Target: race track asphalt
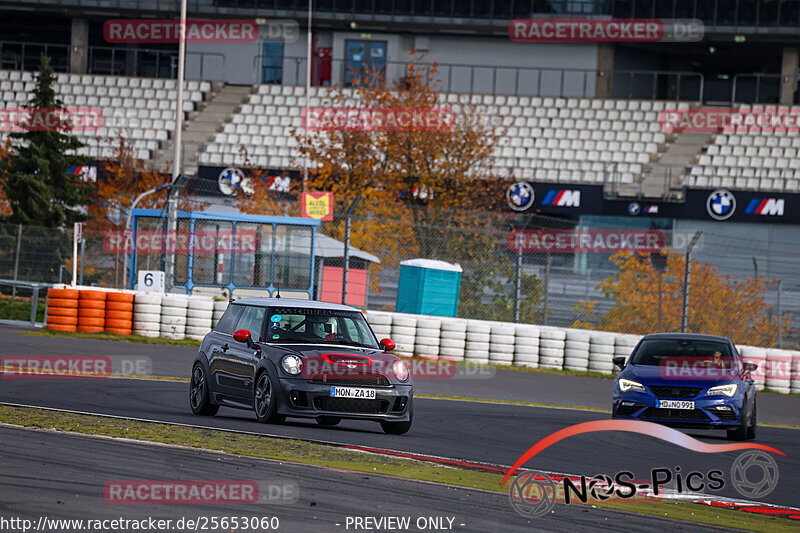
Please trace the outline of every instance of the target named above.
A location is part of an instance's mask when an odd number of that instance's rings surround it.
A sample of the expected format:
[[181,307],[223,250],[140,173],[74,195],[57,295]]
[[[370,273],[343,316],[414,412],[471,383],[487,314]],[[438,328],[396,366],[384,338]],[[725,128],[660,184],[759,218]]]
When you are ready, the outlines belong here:
[[[407,531],[421,531],[416,522],[431,517],[452,518],[452,532],[607,531],[633,530],[646,531],[666,529],[677,532],[718,531],[723,529],[684,523],[658,517],[570,505],[558,505],[552,514],[531,520],[518,515],[510,506],[507,495],[420,482],[235,456],[58,433],[0,427],[0,440],[3,444],[0,458],[0,519],[28,519],[36,525],[42,516],[50,520],[159,519],[176,521],[201,517],[276,518],[281,522],[277,531],[302,533],[356,531],[352,524],[347,527],[347,517],[388,516],[409,517],[411,526]],[[104,499],[104,485],[123,480],[224,480],[257,482],[262,495],[271,484],[275,499],[265,503],[168,504],[162,503],[117,504]],[[173,526],[168,531],[187,531]],[[50,531],[67,531],[50,527]]]
[[[414,427],[404,436],[384,435],[376,423],[344,421],[337,428],[322,428],[311,422],[291,418],[285,425],[260,425],[251,412],[222,408],[216,417],[199,417],[192,415],[188,407],[188,384],[162,381],[122,379],[4,379],[0,376],[0,401],[178,423],[206,425],[221,428],[374,447],[505,465],[510,465],[534,443],[554,432],[580,422],[607,419],[609,414],[575,410],[416,398]],[[731,466],[738,452],[708,454],[693,452],[653,437],[627,433],[598,432],[571,437],[541,452],[526,467],[547,471],[591,476],[629,470],[638,478],[648,479],[653,468],[680,468],[684,474],[693,471],[706,473],[714,469],[723,470],[726,483],[725,489],[710,494],[742,499],[729,483]],[[180,368],[189,368],[195,349],[167,346],[24,336],[0,329],[0,355],[61,354],[112,354],[116,356],[147,356],[153,361],[154,373],[159,374],[168,367],[183,375]],[[472,380],[501,394],[516,395],[515,399],[537,401],[540,387],[551,391],[545,403],[566,404],[586,382],[604,390],[594,401],[605,403],[610,380],[503,371],[490,379]],[[760,427],[757,442],[775,447],[787,455],[774,457],[781,471],[777,489],[758,501],[794,506],[800,502],[800,432],[795,429]],[[470,380],[431,380],[417,383],[417,393],[426,392],[446,382],[452,387],[470,387]],[[759,414],[762,421],[772,415],[764,401],[775,398],[796,406],[798,398],[764,394],[759,396]],[[690,435],[709,443],[727,443],[723,433],[695,431]]]
[[[568,406],[580,406],[610,410],[612,381],[609,379],[473,367],[460,370],[453,379],[415,379],[416,394],[439,395]],[[29,355],[110,355],[129,358],[146,357],[152,362],[152,375],[188,378],[198,348],[192,347],[144,344],[98,340],[32,336],[18,334],[31,329],[0,325],[0,356]],[[761,422],[800,426],[800,397],[764,393],[759,396],[759,417]]]

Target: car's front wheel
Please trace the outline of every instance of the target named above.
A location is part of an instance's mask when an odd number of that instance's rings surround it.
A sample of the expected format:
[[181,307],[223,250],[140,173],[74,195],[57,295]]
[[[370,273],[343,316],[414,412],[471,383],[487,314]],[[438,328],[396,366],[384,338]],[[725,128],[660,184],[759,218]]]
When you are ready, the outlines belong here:
[[207,378],[202,364],[198,362],[194,365],[190,382],[190,392],[189,396],[190,404],[193,413],[197,415],[214,416],[218,411],[220,406],[211,404]]
[[745,398],[742,408],[742,420],[740,425],[734,429],[727,430],[727,437],[731,440],[747,440],[755,437],[756,425],[756,413],[755,402],[751,413],[747,413],[747,402]]
[[277,392],[274,387],[268,373],[265,371],[260,373],[256,381],[253,404],[258,421],[263,423],[280,424],[284,422],[286,417],[277,413],[277,402],[275,397]]
[[397,422],[381,421],[380,423],[384,432],[388,434],[401,435],[406,433],[411,429],[413,418],[413,403],[409,407],[409,420],[406,422]]

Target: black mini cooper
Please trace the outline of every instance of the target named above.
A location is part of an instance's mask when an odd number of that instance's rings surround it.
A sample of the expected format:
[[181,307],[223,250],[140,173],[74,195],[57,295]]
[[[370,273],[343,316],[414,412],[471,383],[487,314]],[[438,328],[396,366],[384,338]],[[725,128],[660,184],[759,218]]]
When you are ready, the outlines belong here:
[[395,343],[389,339],[378,341],[361,312],[351,307],[314,301],[273,298],[250,298],[232,301],[214,330],[205,336],[193,365],[190,386],[190,407],[196,415],[215,415],[220,406],[254,410],[259,422],[280,424],[288,417],[314,418],[321,425],[332,426],[344,419],[371,420],[379,422],[386,433],[403,435],[411,428],[413,414],[413,386],[408,367],[404,362],[390,353]]

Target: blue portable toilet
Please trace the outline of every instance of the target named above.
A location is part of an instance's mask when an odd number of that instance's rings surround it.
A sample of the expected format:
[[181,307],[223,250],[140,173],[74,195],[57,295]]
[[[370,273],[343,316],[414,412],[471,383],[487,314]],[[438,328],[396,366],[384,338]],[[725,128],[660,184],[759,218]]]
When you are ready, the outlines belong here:
[[405,313],[456,317],[459,298],[462,269],[459,265],[431,259],[412,259],[400,262],[400,270],[399,283],[395,311]]

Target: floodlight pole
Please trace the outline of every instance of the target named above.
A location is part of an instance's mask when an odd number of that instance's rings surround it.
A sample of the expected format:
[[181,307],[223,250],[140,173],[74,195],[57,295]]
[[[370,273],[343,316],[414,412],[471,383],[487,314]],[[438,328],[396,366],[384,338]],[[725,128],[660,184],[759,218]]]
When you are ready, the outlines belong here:
[[128,257],[130,252],[128,249],[128,242],[131,237],[129,233],[131,229],[132,217],[132,213],[139,201],[146,196],[170,188],[170,184],[163,184],[145,191],[137,196],[134,200],[129,210],[126,221],[124,235],[124,243],[123,251],[124,249],[123,279],[123,286],[125,283],[128,264]]
[[[182,173],[182,134],[184,87],[184,78],[187,31],[186,27],[187,7],[187,0],[181,0],[181,11],[179,29],[179,50],[177,80],[177,102],[175,131],[173,136],[174,146],[174,153],[172,173],[172,185],[175,185]],[[167,242],[170,242],[170,234],[174,240],[177,230],[177,200],[178,188],[172,186],[167,202]],[[174,280],[174,249],[171,253],[168,245],[164,257],[165,281],[165,288],[167,292],[172,288]]]
[[690,270],[691,251],[696,244],[702,232],[697,230],[692,238],[686,249],[685,258],[684,286],[683,303],[682,327],[681,331],[685,333],[688,327],[689,292]]
[[[313,0],[308,0],[307,42],[307,57],[306,76],[305,99],[305,106],[307,110],[310,106],[310,96],[312,69],[313,39],[312,27],[313,5]],[[308,177],[308,165],[309,167],[308,153],[304,154],[303,169],[303,178],[302,189],[305,193]]]

